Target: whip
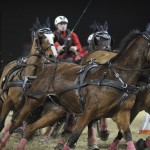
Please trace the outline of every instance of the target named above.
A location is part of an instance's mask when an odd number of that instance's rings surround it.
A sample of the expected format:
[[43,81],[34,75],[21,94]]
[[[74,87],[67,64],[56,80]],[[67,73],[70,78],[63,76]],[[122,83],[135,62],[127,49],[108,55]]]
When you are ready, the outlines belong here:
[[[73,32],[80,21],[88,8],[91,4],[92,2],[92,0],[90,0],[84,10],[76,23],[70,33],[67,37],[63,45],[66,45],[68,38],[71,36],[72,32]],[[66,55],[67,53],[66,48],[65,50]]]

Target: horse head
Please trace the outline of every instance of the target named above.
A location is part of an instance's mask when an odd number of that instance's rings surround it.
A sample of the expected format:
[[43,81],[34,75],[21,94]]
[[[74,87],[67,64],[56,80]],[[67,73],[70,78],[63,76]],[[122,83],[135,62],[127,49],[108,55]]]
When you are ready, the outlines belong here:
[[98,23],[94,22],[92,26],[90,27],[94,29],[94,33],[89,36],[88,39],[89,46],[91,50],[95,50],[99,49],[104,50],[111,50],[112,40],[112,39],[109,33],[108,32],[108,24],[106,20],[104,24],[105,25],[101,25]]
[[55,57],[56,58],[58,54],[57,55],[57,51],[54,45],[54,36],[50,28],[50,22],[49,18],[47,18],[46,23],[46,24],[41,25],[37,17],[36,20],[36,21],[34,25],[33,26],[33,33],[35,40],[36,38],[37,49],[39,52],[40,53],[45,53],[47,55],[51,55]]
[[[33,41],[32,48],[30,53],[29,58],[27,62],[28,65],[24,71],[24,75],[25,74],[31,75],[36,73],[34,72],[39,72],[44,65],[45,60],[46,62],[50,60],[46,58],[50,57],[48,56],[54,56],[56,58],[58,54],[57,55],[57,51],[54,45],[54,35],[51,30],[50,27],[50,23],[49,18],[47,18],[46,23],[41,25],[38,18],[36,18],[36,22],[33,25],[32,32],[32,37]],[[34,64],[37,66],[35,70]],[[40,64],[40,65],[36,65],[38,64]]]

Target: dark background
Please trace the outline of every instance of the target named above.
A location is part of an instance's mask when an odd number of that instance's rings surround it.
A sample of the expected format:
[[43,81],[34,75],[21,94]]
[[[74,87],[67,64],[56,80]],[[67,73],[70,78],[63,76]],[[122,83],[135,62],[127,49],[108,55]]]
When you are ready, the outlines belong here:
[[[35,21],[36,17],[38,17],[41,23],[45,23],[47,17],[49,17],[51,22],[51,29],[55,30],[54,24],[54,20],[57,16],[62,15],[66,16],[69,21],[69,28],[72,29],[75,25],[89,1],[90,0],[51,0],[47,1],[41,0],[35,1],[29,0],[31,1],[20,1],[18,2],[5,0],[4,2],[0,2],[1,23],[0,27],[1,31],[1,37],[0,41],[1,47],[0,46],[1,58],[2,62],[0,66],[5,65],[9,62],[21,56],[28,55],[31,47],[31,33],[30,29]],[[89,27],[95,20],[101,24],[103,24],[107,19],[109,28],[108,29],[109,33],[114,37],[115,41],[113,48],[117,48],[122,38],[128,34],[128,33],[134,29],[139,29],[140,31],[144,31],[146,26],[150,21],[150,8],[147,0],[123,0],[118,1],[114,0],[93,0],[91,4],[84,14],[82,18],[79,23],[74,30],[78,35],[82,45],[85,46],[87,45],[87,38],[93,31]]]

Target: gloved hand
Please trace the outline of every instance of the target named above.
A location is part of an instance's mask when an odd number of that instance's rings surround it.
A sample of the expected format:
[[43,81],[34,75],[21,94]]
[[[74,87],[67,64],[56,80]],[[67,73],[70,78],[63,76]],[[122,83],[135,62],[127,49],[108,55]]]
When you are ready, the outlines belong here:
[[64,51],[64,47],[67,45],[62,45],[61,47],[61,45],[57,47],[58,54],[59,53],[61,52]]
[[77,47],[75,46],[71,46],[69,50],[70,51],[75,53],[76,56],[78,54],[77,49]]
[[81,56],[80,55],[76,55],[75,60],[77,60],[81,59]]

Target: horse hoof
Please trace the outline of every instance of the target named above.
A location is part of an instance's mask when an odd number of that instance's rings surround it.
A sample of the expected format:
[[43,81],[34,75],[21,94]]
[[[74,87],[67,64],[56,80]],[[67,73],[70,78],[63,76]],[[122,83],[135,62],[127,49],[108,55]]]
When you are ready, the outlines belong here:
[[107,131],[100,131],[99,136],[102,141],[107,141],[109,137],[110,131],[106,130]]
[[146,147],[145,140],[141,139],[140,139],[135,143],[136,149],[137,150],[144,150]]
[[88,145],[88,150],[99,150],[98,146],[95,144],[91,145]]

